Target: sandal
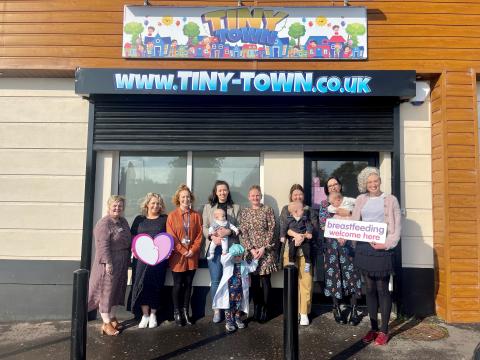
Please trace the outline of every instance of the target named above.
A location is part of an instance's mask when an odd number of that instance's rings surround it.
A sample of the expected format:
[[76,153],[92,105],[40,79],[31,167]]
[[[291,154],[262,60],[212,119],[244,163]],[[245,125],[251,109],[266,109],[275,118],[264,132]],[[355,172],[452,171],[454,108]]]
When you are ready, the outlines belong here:
[[101,333],[110,336],[117,336],[119,333],[119,331],[113,327],[112,323],[104,323],[101,328]]
[[113,318],[111,318],[111,323],[114,328],[119,331],[121,331],[125,328],[124,327],[115,317]]

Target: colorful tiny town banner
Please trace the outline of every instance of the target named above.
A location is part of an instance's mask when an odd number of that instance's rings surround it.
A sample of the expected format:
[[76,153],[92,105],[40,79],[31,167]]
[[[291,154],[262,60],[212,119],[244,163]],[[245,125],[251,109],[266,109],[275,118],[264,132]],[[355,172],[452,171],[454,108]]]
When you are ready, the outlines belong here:
[[387,231],[387,224],[383,223],[348,220],[329,218],[326,222],[324,236],[328,238],[342,238],[346,240],[382,243],[385,243]]
[[367,13],[365,7],[298,7],[294,8],[256,7],[204,7],[200,8],[147,6],[125,6],[123,26],[123,58],[157,58],[232,59],[259,60],[263,59],[360,60],[367,60]]

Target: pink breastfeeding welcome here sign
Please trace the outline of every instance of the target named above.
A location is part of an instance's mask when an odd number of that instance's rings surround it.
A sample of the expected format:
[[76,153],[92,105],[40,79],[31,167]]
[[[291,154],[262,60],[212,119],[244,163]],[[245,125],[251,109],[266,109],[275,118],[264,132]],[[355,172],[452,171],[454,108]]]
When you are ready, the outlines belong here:
[[348,220],[329,218],[326,223],[324,236],[328,238],[341,238],[346,240],[370,242],[385,243],[387,230],[387,224],[383,223]]

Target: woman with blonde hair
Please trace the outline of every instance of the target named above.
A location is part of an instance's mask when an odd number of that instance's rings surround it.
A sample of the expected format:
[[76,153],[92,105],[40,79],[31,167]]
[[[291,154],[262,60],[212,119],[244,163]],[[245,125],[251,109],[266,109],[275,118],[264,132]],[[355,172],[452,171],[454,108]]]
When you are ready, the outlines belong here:
[[127,221],[123,216],[125,200],[122,196],[114,195],[109,198],[107,203],[108,209],[108,214],[98,221],[95,227],[94,232],[96,250],[95,257],[92,267],[89,283],[88,311],[99,309],[103,322],[101,329],[102,333],[112,336],[116,336],[122,328],[116,318],[115,306],[124,305],[125,294],[127,283],[127,274],[130,256],[131,238],[130,229]]
[[[400,240],[401,230],[401,217],[399,203],[395,196],[383,193],[380,188],[381,183],[380,172],[376,167],[367,167],[358,174],[358,188],[361,194],[357,197],[351,219],[372,222],[387,223],[386,243],[369,242],[357,242],[354,263],[355,267],[362,273],[366,283],[366,301],[371,324],[371,329],[362,339],[365,344],[374,341],[376,345],[386,345],[389,339],[388,328],[392,304],[391,296],[388,286],[390,277],[394,272],[394,249]],[[380,329],[378,325],[378,308],[380,308],[382,323]]]
[[198,266],[198,262],[202,240],[202,219],[200,214],[191,208],[195,198],[193,194],[186,184],[182,184],[178,188],[173,197],[172,202],[177,208],[169,213],[167,220],[167,232],[174,237],[174,249],[170,257],[169,262],[172,273],[174,283],[172,293],[174,309],[174,318],[177,325],[192,324],[189,314],[190,297],[191,297],[193,279]]
[[[146,264],[134,258],[134,267],[135,271],[132,295],[132,311],[135,315],[141,307],[142,318],[139,324],[139,328],[153,328],[157,326],[157,318],[156,314],[160,304],[160,298],[164,283],[168,262],[164,261],[154,266]],[[164,201],[160,195],[156,193],[151,192],[147,193],[140,207],[142,214],[137,216],[132,223],[131,231],[132,237],[141,234],[147,234],[153,238],[160,233],[166,232],[166,223],[167,217],[164,213],[165,207]]]

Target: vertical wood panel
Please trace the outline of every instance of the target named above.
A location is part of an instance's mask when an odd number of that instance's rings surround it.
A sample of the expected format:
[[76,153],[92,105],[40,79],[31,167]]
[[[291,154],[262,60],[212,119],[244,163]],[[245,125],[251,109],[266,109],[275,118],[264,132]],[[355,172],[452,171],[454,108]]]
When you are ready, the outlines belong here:
[[432,184],[434,204],[433,214],[434,222],[434,247],[439,257],[435,263],[437,276],[436,280],[437,286],[445,286],[441,295],[436,297],[436,307],[439,315],[449,322],[470,322],[478,320],[478,312],[480,281],[480,226],[478,150],[478,134],[476,92],[476,75],[473,70],[451,71],[445,69],[434,85],[435,106],[432,110],[432,119],[435,129],[432,133],[432,153],[436,153],[432,158]]

